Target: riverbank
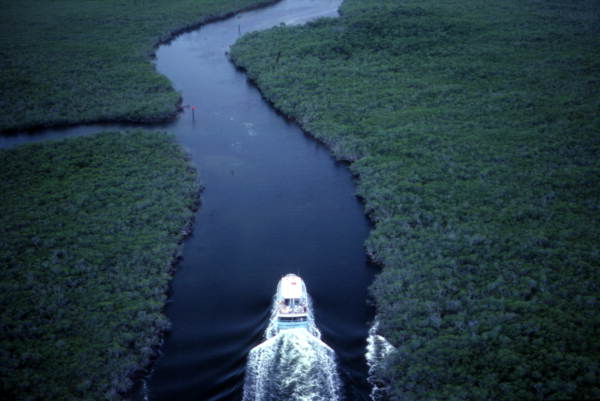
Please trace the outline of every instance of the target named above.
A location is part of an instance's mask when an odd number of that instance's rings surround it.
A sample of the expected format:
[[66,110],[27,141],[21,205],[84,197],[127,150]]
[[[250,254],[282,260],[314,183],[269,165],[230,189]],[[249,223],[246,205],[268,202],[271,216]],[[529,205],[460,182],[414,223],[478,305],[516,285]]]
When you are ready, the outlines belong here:
[[0,176],[3,195],[0,200],[0,235],[2,335],[3,366],[1,372],[3,387],[10,399],[117,399],[132,386],[131,377],[149,364],[169,323],[163,313],[167,289],[185,237],[189,232],[199,201],[199,186],[196,172],[173,136],[155,132],[133,131],[104,133],[72,139],[22,146],[0,152],[3,167]]
[[23,3],[0,1],[3,12],[0,16],[0,24],[11,28],[0,32],[0,72],[3,78],[0,84],[0,132],[99,122],[127,122],[154,123],[172,120],[181,108],[180,96],[172,87],[168,79],[156,72],[150,60],[156,47],[184,31],[194,29],[205,23],[230,16],[237,12],[270,4],[278,0],[178,0],[132,1],[124,2],[115,0],[83,2],[72,0],[61,0],[56,2],[34,1]]
[[232,48],[231,56],[275,107],[329,146],[337,158],[351,162],[351,169],[359,178],[358,191],[375,226],[367,244],[368,252],[385,267],[372,288],[381,321],[381,331],[399,350],[386,362],[383,381],[391,383],[391,399],[493,399],[584,398],[599,398],[597,381],[600,356],[597,308],[600,259],[594,245],[600,235],[598,213],[600,198],[600,124],[596,94],[600,89],[597,6],[591,3],[506,1],[494,5],[481,0],[453,1],[345,1],[340,19],[318,21],[302,27],[279,27],[245,36]]

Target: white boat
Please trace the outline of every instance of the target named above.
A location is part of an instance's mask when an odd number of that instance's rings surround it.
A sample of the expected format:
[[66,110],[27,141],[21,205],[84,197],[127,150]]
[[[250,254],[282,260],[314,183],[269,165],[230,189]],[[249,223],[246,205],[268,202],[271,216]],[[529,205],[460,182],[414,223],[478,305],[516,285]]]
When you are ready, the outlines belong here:
[[279,280],[273,302],[269,324],[265,332],[265,341],[250,350],[247,363],[243,401],[289,400],[340,401],[341,381],[338,373],[335,353],[333,349],[320,340],[321,334],[315,324],[311,301],[303,281],[297,274],[287,274]]
[[309,301],[306,287],[302,279],[298,276],[294,274],[288,274],[280,279],[278,286],[278,295],[276,301],[276,309],[277,331],[295,328],[304,328],[308,329],[309,323]]

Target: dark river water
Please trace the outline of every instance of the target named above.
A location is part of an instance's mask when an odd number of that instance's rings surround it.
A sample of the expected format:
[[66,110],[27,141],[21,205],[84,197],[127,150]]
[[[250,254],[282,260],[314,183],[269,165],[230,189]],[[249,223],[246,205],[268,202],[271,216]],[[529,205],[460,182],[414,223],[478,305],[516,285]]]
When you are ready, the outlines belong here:
[[[368,400],[369,390],[366,381],[365,347],[368,327],[374,312],[367,304],[367,288],[377,270],[368,261],[362,245],[370,229],[361,205],[356,198],[353,180],[346,167],[334,161],[325,147],[303,134],[297,125],[280,116],[261,98],[260,94],[228,60],[225,53],[241,33],[268,28],[282,23],[295,24],[320,16],[336,16],[340,0],[285,0],[273,6],[245,13],[180,36],[157,50],[156,69],[168,77],[183,97],[183,104],[196,106],[195,120],[189,107],[175,122],[156,128],[172,132],[191,154],[205,188],[192,236],[186,241],[183,258],[172,283],[172,293],[166,311],[173,328],[162,348],[162,353],[136,397],[151,400],[241,400],[249,350],[262,342],[276,285],[282,275],[292,272],[302,277],[312,298],[316,324],[322,334],[322,340],[335,351],[339,373],[347,400]],[[105,129],[125,127],[118,125],[91,125],[0,138],[1,148],[27,142],[81,135]]]

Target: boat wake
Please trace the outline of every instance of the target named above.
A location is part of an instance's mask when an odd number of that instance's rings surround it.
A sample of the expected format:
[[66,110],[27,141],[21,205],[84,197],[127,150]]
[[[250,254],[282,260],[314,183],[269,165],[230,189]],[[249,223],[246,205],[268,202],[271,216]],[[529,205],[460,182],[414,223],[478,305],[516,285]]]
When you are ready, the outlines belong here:
[[291,329],[280,333],[251,350],[248,360],[243,401],[281,401],[285,400],[296,401],[333,401],[340,400],[340,382],[337,371],[334,351],[320,340],[303,329]]
[[244,388],[243,401],[341,401],[341,382],[337,370],[335,352],[319,339],[321,335],[315,324],[311,303],[304,284],[298,276],[289,275],[280,280],[273,302],[271,318],[265,333],[265,341],[251,350],[248,357]]
[[389,386],[383,378],[382,370],[384,369],[387,358],[397,349],[382,336],[378,334],[378,330],[379,322],[376,320],[369,331],[369,335],[367,339],[367,351],[366,356],[369,375],[367,380],[371,386],[371,392],[370,396],[373,401],[383,401],[387,399]]

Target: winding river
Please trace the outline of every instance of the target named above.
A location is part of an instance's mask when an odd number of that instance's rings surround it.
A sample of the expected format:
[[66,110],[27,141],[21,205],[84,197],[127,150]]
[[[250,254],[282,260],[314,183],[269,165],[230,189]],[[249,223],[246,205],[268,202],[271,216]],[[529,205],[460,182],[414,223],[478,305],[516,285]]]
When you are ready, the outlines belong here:
[[[334,161],[326,148],[303,133],[297,125],[277,114],[240,72],[227,60],[226,51],[240,34],[277,25],[302,23],[315,17],[336,15],[341,0],[284,0],[273,6],[244,13],[180,36],[157,50],[156,69],[168,77],[182,95],[184,104],[197,107],[193,116],[190,106],[175,122],[155,128],[174,133],[191,154],[205,187],[193,234],[185,243],[183,259],[172,283],[172,291],[166,311],[174,330],[166,337],[161,355],[136,395],[139,400],[241,400],[248,352],[263,340],[263,334],[268,324],[271,303],[279,277],[291,271],[304,279],[313,302],[316,323],[322,334],[322,340],[334,350],[346,400],[367,400],[369,392],[366,377],[365,348],[369,322],[374,312],[367,304],[367,289],[377,269],[368,262],[362,245],[370,228],[355,194],[354,180],[346,167]],[[127,126],[117,125],[91,125],[0,137],[0,146],[72,136]]]

